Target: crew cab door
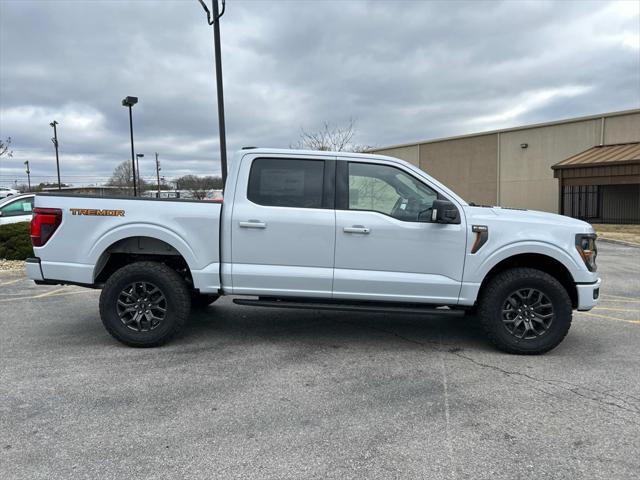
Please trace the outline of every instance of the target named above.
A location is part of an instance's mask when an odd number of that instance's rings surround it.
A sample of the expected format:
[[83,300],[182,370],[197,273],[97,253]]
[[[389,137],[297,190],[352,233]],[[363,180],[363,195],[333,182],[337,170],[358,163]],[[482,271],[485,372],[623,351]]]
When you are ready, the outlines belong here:
[[443,196],[400,164],[394,165],[380,161],[359,159],[355,161],[337,160],[336,232],[336,248],[334,278],[334,298],[453,304],[457,304],[461,285],[465,254],[466,237],[464,217],[459,224],[431,224],[431,207],[434,200]]
[[232,292],[236,294],[315,297],[330,297],[332,290],[333,268],[335,245],[335,218],[334,201],[335,157],[302,156],[288,157],[283,155],[278,158],[268,157],[244,157],[239,171],[231,221],[231,272]]

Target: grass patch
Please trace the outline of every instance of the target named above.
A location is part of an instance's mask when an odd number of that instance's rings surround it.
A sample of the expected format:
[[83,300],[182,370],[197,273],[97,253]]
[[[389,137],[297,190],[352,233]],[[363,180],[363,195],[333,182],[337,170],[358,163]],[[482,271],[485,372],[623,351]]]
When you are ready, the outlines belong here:
[[631,243],[636,244],[640,246],[640,225],[629,225],[607,224],[594,224],[593,226],[596,230],[598,236],[604,239],[620,240]]

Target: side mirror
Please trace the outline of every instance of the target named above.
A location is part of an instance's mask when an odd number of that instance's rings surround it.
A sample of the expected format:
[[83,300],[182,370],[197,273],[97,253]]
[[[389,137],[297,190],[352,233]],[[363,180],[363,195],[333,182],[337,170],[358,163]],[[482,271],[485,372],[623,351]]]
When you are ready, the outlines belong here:
[[435,223],[450,224],[460,224],[460,216],[457,207],[451,202],[447,200],[434,200],[432,210],[431,221]]

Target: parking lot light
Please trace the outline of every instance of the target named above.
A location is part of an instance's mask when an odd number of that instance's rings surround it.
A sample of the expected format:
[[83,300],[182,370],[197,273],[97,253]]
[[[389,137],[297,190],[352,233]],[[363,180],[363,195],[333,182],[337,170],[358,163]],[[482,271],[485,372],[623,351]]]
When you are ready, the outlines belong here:
[[128,96],[122,100],[122,106],[128,107],[129,111],[130,128],[131,150],[131,155],[133,175],[133,180],[134,196],[137,196],[136,173],[136,166],[134,148],[133,130],[132,115],[132,107],[138,103],[138,97]]

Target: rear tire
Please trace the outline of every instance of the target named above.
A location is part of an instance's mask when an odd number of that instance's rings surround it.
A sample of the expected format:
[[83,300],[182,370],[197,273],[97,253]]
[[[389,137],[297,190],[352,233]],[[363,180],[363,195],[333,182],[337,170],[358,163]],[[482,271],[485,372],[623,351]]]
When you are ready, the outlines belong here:
[[500,350],[516,354],[541,354],[551,350],[561,343],[570,329],[572,318],[572,304],[568,293],[559,281],[547,273],[531,268],[514,268],[500,273],[490,280],[481,294],[478,310],[481,323],[491,342]]
[[145,261],[130,264],[116,271],[106,282],[100,297],[100,315],[105,328],[118,341],[132,347],[155,347],[165,344],[183,328],[190,313],[191,299],[186,283],[173,269],[161,263]]

